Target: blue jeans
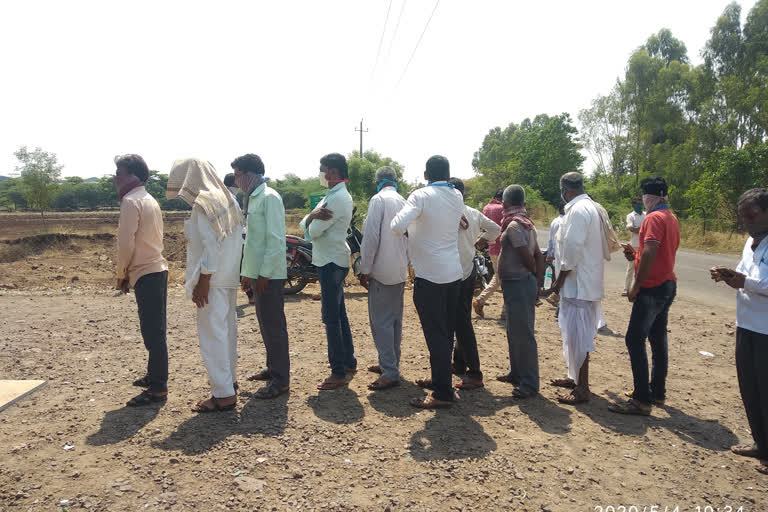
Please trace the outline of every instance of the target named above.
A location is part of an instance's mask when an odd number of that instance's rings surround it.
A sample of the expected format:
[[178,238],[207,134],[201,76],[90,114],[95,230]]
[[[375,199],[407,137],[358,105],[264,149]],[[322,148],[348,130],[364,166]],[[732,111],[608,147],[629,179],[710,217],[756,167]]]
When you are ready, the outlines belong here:
[[356,369],[357,363],[354,354],[354,349],[351,332],[344,301],[344,280],[350,269],[341,267],[332,262],[318,268],[319,280],[321,288],[321,310],[322,320],[325,325],[328,345],[328,356],[333,377],[346,377],[346,369]]
[[535,319],[535,304],[537,296],[537,281],[535,275],[531,273],[517,280],[502,280],[501,285],[503,293],[506,316],[506,331],[509,351],[510,369],[508,376],[518,382],[520,390],[525,393],[536,394],[539,390],[539,370],[537,344],[534,333]]
[[[656,400],[664,400],[666,392],[666,380],[668,369],[668,342],[667,335],[668,313],[676,294],[676,282],[670,280],[654,288],[642,288],[633,305],[629,324],[625,338],[625,342],[629,353],[634,382],[633,398],[641,403],[649,404]],[[646,338],[650,342],[652,357],[652,367],[649,380],[648,362],[645,344]]]

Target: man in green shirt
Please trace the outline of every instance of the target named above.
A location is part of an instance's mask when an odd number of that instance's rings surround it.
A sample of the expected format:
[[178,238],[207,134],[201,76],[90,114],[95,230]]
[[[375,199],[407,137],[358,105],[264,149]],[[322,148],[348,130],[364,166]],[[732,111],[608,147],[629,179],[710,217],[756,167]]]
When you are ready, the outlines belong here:
[[287,276],[285,259],[286,245],[285,210],[281,196],[267,185],[263,163],[258,155],[246,154],[235,159],[231,165],[235,174],[235,183],[244,194],[243,209],[247,226],[243,258],[241,266],[242,286],[244,290],[253,292],[258,322],[266,349],[267,367],[247,379],[269,381],[268,385],[254,394],[258,398],[274,398],[288,391],[290,382],[289,377],[290,365],[288,336],[284,311],[283,286]]

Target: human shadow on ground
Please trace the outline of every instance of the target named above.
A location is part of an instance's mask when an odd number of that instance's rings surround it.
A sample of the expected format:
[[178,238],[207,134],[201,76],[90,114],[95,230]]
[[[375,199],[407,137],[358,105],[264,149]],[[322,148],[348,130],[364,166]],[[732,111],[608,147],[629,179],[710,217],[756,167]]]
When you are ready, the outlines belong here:
[[347,386],[333,390],[318,391],[318,394],[307,398],[307,404],[313,411],[316,417],[325,421],[337,424],[349,424],[356,423],[362,420],[365,414],[364,409],[356,393]]
[[607,393],[609,400],[597,395],[593,395],[590,401],[576,407],[596,423],[605,428],[628,435],[640,436],[645,434],[649,428],[663,428],[671,432],[686,442],[709,450],[720,451],[728,450],[731,446],[738,443],[738,437],[727,427],[721,424],[716,420],[708,420],[691,416],[676,408],[666,405],[653,407],[655,411],[664,410],[669,417],[658,417],[659,412],[655,412],[653,416],[634,416],[618,414],[608,410],[608,406],[613,402],[622,401],[623,397],[619,397],[614,393]]
[[273,399],[259,399],[251,397],[240,410],[208,413],[200,413],[180,424],[174,432],[164,440],[153,442],[153,446],[164,450],[181,451],[186,455],[198,455],[206,452],[227,438],[234,435],[248,436],[252,435],[275,436],[281,435],[285,429],[288,415],[287,403],[290,395],[286,393]]
[[130,438],[155,418],[158,414],[163,404],[152,404],[142,407],[133,407],[125,406],[119,409],[108,411],[105,415],[99,430],[95,433],[90,435],[86,440],[86,444],[94,446],[99,446],[111,444],[115,444]]
[[413,434],[410,440],[409,447],[410,454],[415,461],[450,460],[471,458],[482,459],[497,449],[497,444],[472,417],[458,407],[454,407],[447,409],[440,409],[436,410],[433,417],[426,422],[423,429]]
[[559,405],[540,394],[536,396],[515,401],[520,411],[525,414],[542,430],[547,433],[556,435],[568,433],[570,431],[571,415],[571,411],[568,409]]

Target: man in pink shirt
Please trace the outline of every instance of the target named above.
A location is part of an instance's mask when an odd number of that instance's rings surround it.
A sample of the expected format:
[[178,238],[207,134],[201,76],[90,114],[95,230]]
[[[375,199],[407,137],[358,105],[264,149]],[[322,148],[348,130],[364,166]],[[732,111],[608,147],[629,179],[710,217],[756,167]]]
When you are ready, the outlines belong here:
[[[486,302],[489,297],[500,288],[500,281],[498,277],[498,261],[501,250],[500,235],[494,242],[489,245],[489,251],[494,270],[494,274],[489,284],[473,302],[473,307],[476,313],[479,317],[484,318],[484,313],[483,309]],[[501,227],[503,217],[503,206],[502,199],[504,188],[499,188],[493,198],[482,210],[482,214],[492,220]]]
[[115,157],[116,170],[115,181],[120,201],[120,212],[118,234],[117,288],[126,293],[133,286],[137,305],[142,336],[149,355],[146,375],[134,381],[134,385],[148,388],[128,402],[128,406],[141,406],[156,402],[164,402],[167,397],[168,359],[166,336],[166,316],[168,265],[162,255],[163,247],[163,219],[158,203],[146,190],[144,186],[149,177],[149,169],[142,157],[134,154]]

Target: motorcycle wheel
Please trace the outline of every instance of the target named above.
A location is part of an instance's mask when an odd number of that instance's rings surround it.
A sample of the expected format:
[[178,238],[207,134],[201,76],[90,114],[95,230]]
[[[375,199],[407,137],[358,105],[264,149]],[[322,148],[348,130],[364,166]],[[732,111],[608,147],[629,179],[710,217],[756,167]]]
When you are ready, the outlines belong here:
[[[292,295],[298,293],[305,288],[309,281],[308,279],[304,278],[296,277],[292,277],[288,275],[284,283],[284,295]],[[289,269],[291,267],[292,263],[290,256],[286,255],[286,265]]]
[[308,283],[308,280],[301,278],[293,278],[289,277],[285,280],[284,287],[284,294],[287,295],[297,294],[298,293],[305,288]]

